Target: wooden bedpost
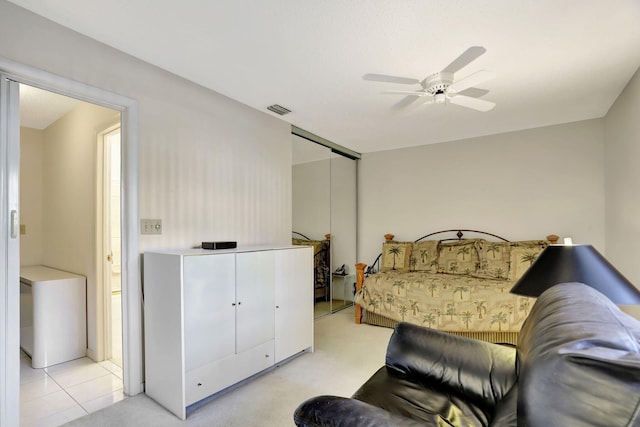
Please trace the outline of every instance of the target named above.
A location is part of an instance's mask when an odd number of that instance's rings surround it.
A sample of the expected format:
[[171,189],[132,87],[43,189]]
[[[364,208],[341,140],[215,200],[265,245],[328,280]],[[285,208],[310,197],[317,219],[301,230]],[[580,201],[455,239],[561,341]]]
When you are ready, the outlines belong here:
[[[356,270],[356,293],[358,293],[362,288],[363,283],[364,279],[364,274],[367,264],[361,263],[355,264]],[[356,304],[355,309],[355,320],[356,324],[360,324],[362,315],[362,309],[360,305]]]

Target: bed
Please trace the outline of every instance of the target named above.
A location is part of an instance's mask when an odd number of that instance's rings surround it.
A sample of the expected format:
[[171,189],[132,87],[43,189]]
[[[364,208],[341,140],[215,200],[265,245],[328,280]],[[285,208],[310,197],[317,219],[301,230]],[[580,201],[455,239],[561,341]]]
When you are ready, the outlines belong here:
[[331,273],[330,250],[330,234],[326,234],[322,240],[314,240],[299,232],[292,231],[292,245],[301,245],[312,246],[314,249],[314,298],[315,301],[321,300],[328,301],[330,296],[330,283]]
[[545,240],[510,241],[492,233],[463,229],[434,232],[410,242],[395,241],[393,235],[386,234],[381,253],[371,265],[357,264],[356,304],[356,323],[366,323],[393,328],[400,320],[433,328],[454,334],[487,341],[515,344],[522,323],[528,314],[535,299],[508,293],[512,286],[548,244],[557,240],[557,236],[551,235]]

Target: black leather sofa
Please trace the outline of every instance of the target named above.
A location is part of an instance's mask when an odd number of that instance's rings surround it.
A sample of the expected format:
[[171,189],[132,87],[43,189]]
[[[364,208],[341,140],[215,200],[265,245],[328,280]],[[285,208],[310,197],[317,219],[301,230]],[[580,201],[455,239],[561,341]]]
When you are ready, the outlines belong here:
[[564,283],[552,287],[538,298],[520,333],[517,348],[467,339],[406,323],[397,325],[388,345],[385,364],[350,398],[331,396],[314,397],[302,403],[293,414],[296,426],[307,427],[332,426],[356,427],[403,426],[521,426],[533,427],[640,426],[640,322],[622,312],[599,292],[581,283]]

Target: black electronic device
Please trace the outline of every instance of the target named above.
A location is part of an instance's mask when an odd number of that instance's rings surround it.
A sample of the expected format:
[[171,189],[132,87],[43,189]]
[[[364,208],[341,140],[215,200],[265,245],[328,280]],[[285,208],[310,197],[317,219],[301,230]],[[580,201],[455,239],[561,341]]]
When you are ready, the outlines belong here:
[[201,248],[211,250],[226,249],[232,249],[237,247],[237,242],[235,241],[226,241],[214,242],[208,241],[210,242],[202,242]]

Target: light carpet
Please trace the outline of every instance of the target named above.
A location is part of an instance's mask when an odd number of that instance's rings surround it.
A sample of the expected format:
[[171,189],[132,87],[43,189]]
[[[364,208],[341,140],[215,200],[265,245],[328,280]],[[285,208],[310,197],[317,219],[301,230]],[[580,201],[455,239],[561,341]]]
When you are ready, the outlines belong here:
[[368,325],[355,325],[354,320],[354,308],[352,307],[315,321],[315,351],[303,354],[268,372],[229,390],[191,411],[184,422],[143,394],[131,397],[102,410],[65,425],[70,426],[135,426],[148,427],[201,426],[275,427],[294,425],[292,415],[296,407],[308,397],[325,394],[349,396],[379,368],[384,364],[385,352],[392,330]]

